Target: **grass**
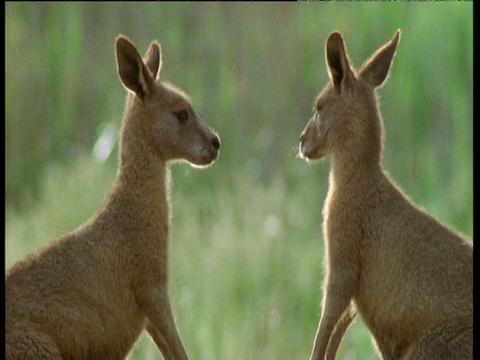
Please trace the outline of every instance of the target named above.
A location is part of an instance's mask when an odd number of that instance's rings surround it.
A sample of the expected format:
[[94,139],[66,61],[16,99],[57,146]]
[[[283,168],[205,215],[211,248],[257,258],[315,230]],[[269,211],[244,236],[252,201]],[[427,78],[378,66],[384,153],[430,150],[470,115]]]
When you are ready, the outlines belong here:
[[[113,40],[120,32],[129,35],[143,50],[154,37],[161,41],[164,53],[164,77],[186,90],[203,119],[221,134],[222,142],[220,160],[208,169],[199,171],[182,164],[173,167],[171,262],[171,295],[179,330],[191,359],[308,359],[320,313],[323,247],[321,232],[321,210],[326,191],[329,164],[327,160],[308,165],[295,156],[298,136],[310,115],[314,98],[327,80],[323,44],[330,31],[337,29],[344,34],[351,57],[356,67],[400,27],[403,33],[390,77],[379,93],[386,132],[384,165],[409,196],[442,221],[472,237],[473,229],[472,104],[473,35],[472,4],[368,3],[303,3],[297,4],[209,4],[6,3],[6,268],[56,237],[80,225],[96,212],[116,173],[116,147],[106,162],[98,162],[90,151],[105,129],[118,127],[125,95],[116,75],[113,53]],[[375,359],[369,334],[360,319],[348,330],[337,359]],[[161,356],[149,338],[143,335],[131,353],[130,359],[157,359]]]
[[[174,165],[172,197],[173,211],[171,245],[171,296],[179,330],[191,358],[200,359],[266,359],[275,358],[304,359],[308,357],[315,333],[320,311],[323,247],[321,237],[321,208],[326,188],[325,180],[328,169],[325,161],[311,167],[292,156],[291,177],[278,177],[268,185],[260,185],[242,174],[232,173],[219,179],[216,186],[204,185],[203,190],[193,191],[193,182],[214,181],[222,170],[221,160],[208,169],[196,170],[182,164]],[[76,227],[90,217],[99,206],[115,175],[115,168],[95,161],[93,157],[86,156],[67,166],[51,166],[42,184],[42,200],[28,212],[18,214],[7,208],[6,234],[6,267],[36,248],[44,246],[53,238]],[[375,359],[369,335],[360,319],[347,332],[339,352],[339,359]],[[155,359],[161,356],[148,336],[143,335],[131,353],[130,359]]]

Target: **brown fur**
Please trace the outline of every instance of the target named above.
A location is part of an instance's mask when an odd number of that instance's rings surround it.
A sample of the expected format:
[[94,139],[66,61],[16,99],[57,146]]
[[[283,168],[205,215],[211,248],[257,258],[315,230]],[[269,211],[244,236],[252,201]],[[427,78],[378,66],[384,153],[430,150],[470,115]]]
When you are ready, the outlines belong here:
[[143,329],[147,330],[166,359],[188,359],[177,331],[170,307],[167,285],[168,277],[168,247],[170,214],[168,197],[169,161],[183,159],[196,166],[207,166],[217,158],[221,140],[202,121],[194,111],[186,95],[174,86],[160,81],[161,53],[160,43],[152,42],[144,61],[133,43],[123,36],[116,39],[116,54],[119,76],[124,86],[129,90],[121,131],[118,174],[111,190],[99,212],[81,227],[53,242],[46,248],[13,266],[6,275],[6,359],[124,359]]
[[383,129],[374,89],[381,86],[387,78],[400,36],[400,29],[389,42],[382,47],[356,72],[350,64],[342,36],[337,31],[331,34],[326,43],[326,59],[331,80],[317,98],[315,114],[300,137],[300,154],[307,159],[316,159],[330,155],[332,160],[328,193],[324,206],[325,275],[324,284],[323,309],[311,357],[316,360],[333,359],[347,328],[358,312],[372,333],[382,359],[420,360],[472,359],[473,294],[473,246],[465,237],[443,225],[413,203],[394,183],[382,169],[381,160]]

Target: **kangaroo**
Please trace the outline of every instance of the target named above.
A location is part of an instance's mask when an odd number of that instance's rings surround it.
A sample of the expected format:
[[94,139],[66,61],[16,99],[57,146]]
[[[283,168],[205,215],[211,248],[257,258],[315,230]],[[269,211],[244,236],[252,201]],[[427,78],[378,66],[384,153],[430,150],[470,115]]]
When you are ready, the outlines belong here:
[[120,136],[118,173],[111,189],[98,213],[83,225],[49,244],[46,248],[16,264],[6,273],[6,359],[124,359],[142,331],[146,329],[166,360],[188,359],[173,318],[168,292],[168,250],[170,219],[169,188],[170,176],[169,163],[175,160],[184,160],[197,167],[204,167],[214,162],[219,155],[220,139],[196,114],[187,95],[175,86],[160,80],[160,71],[162,67],[161,46],[157,41],[152,42],[143,60],[134,44],[127,37],[121,35],[116,40],[116,58],[120,80],[128,91]]
[[412,202],[382,168],[383,124],[374,90],[382,85],[388,76],[401,34],[399,29],[390,41],[380,48],[356,71],[351,65],[342,35],[338,32],[331,33],[326,42],[326,60],[330,81],[316,98],[315,112],[300,136],[299,152],[301,157],[312,160],[330,156],[331,162],[328,193],[323,208],[323,231],[325,251],[322,313],[311,355],[312,360],[334,359],[345,332],[358,312],[372,334],[381,357],[386,360],[424,360],[473,359],[473,247],[471,240],[442,224]]

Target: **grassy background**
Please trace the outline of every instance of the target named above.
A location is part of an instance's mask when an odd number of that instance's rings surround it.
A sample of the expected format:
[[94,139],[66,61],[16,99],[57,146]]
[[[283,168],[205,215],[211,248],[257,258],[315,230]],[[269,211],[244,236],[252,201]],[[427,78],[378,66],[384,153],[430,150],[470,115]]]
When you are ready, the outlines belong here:
[[[209,125],[219,132],[222,140],[221,158],[211,168],[200,171],[181,164],[173,166],[173,211],[171,250],[171,294],[179,330],[191,359],[308,359],[320,312],[323,246],[321,235],[321,209],[326,190],[329,165],[328,159],[308,166],[296,156],[299,135],[311,113],[314,98],[328,80],[324,58],[324,42],[330,31],[341,30],[356,68],[400,27],[404,31],[388,83],[379,91],[386,132],[384,166],[414,200],[444,222],[473,237],[472,107],[473,31],[472,3],[300,3],[169,3],[5,3],[6,14],[6,268],[61,234],[76,227],[94,214],[116,174],[117,147],[101,156],[98,143],[115,144],[126,94],[119,81],[114,60],[114,39],[120,32],[129,36],[144,52],[152,39],[159,39],[163,48],[163,77],[184,89],[192,98],[195,109]],[[359,320],[348,330],[338,355],[339,359],[375,359],[366,327]],[[130,359],[158,359],[162,357],[149,338],[143,335],[131,354]]]

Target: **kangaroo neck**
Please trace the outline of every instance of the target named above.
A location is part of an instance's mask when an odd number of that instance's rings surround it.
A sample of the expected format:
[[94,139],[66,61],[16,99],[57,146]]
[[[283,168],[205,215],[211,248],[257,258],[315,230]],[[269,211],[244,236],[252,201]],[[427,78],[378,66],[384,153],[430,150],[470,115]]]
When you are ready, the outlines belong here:
[[336,187],[352,187],[350,188],[359,187],[367,180],[372,177],[380,171],[381,171],[380,156],[362,154],[362,156],[353,157],[349,156],[347,157],[342,154],[333,154],[331,161],[331,166],[330,179],[331,187],[334,183]]
[[164,226],[167,230],[170,217],[169,199],[168,199],[170,183],[170,170],[167,163],[159,159],[152,155],[148,156],[145,152],[136,152],[128,154],[127,160],[121,154],[118,173],[111,190],[104,203],[102,211],[103,215],[113,220],[124,224],[125,228],[137,228],[142,227],[146,229],[153,227]]

